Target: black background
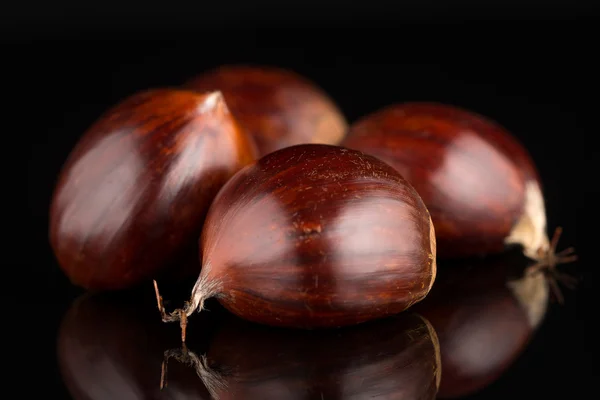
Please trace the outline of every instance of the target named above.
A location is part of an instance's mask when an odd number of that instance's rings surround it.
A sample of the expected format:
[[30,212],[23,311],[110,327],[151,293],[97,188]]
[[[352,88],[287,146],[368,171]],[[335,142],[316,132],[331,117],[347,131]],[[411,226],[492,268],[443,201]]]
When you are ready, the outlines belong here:
[[[303,7],[262,2],[203,4],[187,8],[170,2],[167,10],[150,3],[134,6],[108,1],[78,6],[21,3],[1,12],[3,89],[6,106],[2,106],[5,174],[3,197],[10,226],[5,233],[7,283],[2,294],[11,317],[6,323],[8,332],[17,334],[6,357],[23,398],[40,393],[66,397],[55,363],[55,331],[63,314],[80,290],[70,285],[57,266],[47,241],[48,208],[54,181],[67,154],[86,128],[108,107],[139,90],[151,87],[173,86],[206,69],[224,63],[247,62],[286,66],[311,78],[332,95],[350,121],[389,103],[414,100],[434,100],[466,107],[497,120],[513,132],[529,150],[540,170],[543,182],[550,230],[559,225],[565,227],[561,247],[574,245],[582,261],[567,268],[584,279],[576,292],[566,292],[566,306],[553,305],[538,335],[510,371],[475,398],[531,397],[582,398],[599,375],[592,362],[595,347],[584,332],[585,294],[592,285],[596,260],[593,256],[594,216],[589,214],[597,178],[593,164],[599,154],[590,141],[597,128],[593,123],[598,103],[597,16],[595,8],[575,2],[485,2],[487,6],[456,2],[438,2],[429,0],[392,7],[381,2],[332,3],[303,2]],[[27,384],[32,378],[44,380],[45,384]]]

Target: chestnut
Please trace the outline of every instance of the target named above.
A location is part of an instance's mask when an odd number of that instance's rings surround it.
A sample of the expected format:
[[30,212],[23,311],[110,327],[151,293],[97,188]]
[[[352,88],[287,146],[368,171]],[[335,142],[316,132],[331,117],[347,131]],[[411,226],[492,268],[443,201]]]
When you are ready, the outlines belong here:
[[443,370],[438,398],[461,398],[479,391],[498,379],[518,358],[537,331],[542,322],[548,307],[549,293],[561,296],[559,291],[550,292],[557,279],[570,286],[572,278],[554,269],[539,269],[517,249],[503,254],[476,259],[439,262],[446,265],[440,269],[436,283],[426,299],[414,307],[415,311],[426,317],[434,327],[439,337]]
[[[146,305],[148,300],[155,301],[136,290],[135,292],[108,292],[84,295],[76,300],[64,316],[58,332],[57,351],[59,371],[66,387],[73,399],[78,400],[151,399],[167,398],[172,399],[211,399],[210,394],[193,369],[181,364],[170,365],[169,385],[161,390],[160,377],[165,351],[178,345],[178,341],[157,326],[160,322]],[[212,332],[207,328],[195,336],[192,344],[197,351],[206,351]],[[201,317],[208,327],[218,326],[219,318],[213,313],[205,313]]]
[[164,322],[180,320],[184,342],[187,317],[195,310],[202,310],[205,299],[215,297],[231,312],[247,320],[268,325],[302,328],[326,328],[352,325],[398,313],[421,301],[428,293],[436,277],[436,247],[434,227],[427,209],[416,191],[397,171],[377,158],[337,146],[320,144],[305,144],[285,148],[266,155],[238,172],[223,186],[210,208],[201,237],[203,263],[200,275],[184,308],[166,314],[156,287],[158,303]]
[[514,244],[521,245],[529,258],[538,259],[546,257],[549,245],[546,230],[546,211],[538,172],[529,154],[511,133],[491,119],[459,107],[431,102],[411,102],[391,105],[363,117],[353,124],[341,145],[359,150],[382,159],[400,172],[417,190],[430,211],[436,229],[439,258],[461,257],[499,253]]
[[[441,373],[439,348],[436,333],[427,320],[416,314],[408,312],[381,320],[343,329],[315,332],[266,327],[247,322],[235,317],[227,318],[217,329],[203,358],[192,353],[178,354],[183,361],[190,354],[190,361],[215,399],[358,399],[377,398],[411,400],[432,400],[436,398]],[[169,373],[165,380],[170,388],[170,377],[176,375]],[[175,362],[167,360],[169,370]]]
[[[222,185],[237,171],[257,157],[255,145],[232,116],[219,92],[200,94],[191,91],[168,89],[154,89],[135,94],[109,110],[91,126],[76,145],[62,169],[53,196],[50,213],[50,241],[60,266],[74,284],[90,290],[110,290],[127,288],[154,277],[168,265],[175,265],[188,252],[195,250],[205,216],[211,202]],[[196,275],[200,266],[196,260]]]
[[185,88],[201,91],[221,91],[233,114],[255,139],[261,156],[284,147],[306,143],[337,144],[346,133],[348,124],[344,116],[330,97],[312,81],[296,72],[273,66],[243,65],[224,65],[194,77],[184,84]]

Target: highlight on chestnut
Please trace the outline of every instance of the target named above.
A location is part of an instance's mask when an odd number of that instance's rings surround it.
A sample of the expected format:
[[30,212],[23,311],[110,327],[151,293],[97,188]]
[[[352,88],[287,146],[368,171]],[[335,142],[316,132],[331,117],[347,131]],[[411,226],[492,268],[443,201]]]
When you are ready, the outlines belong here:
[[428,211],[417,192],[396,170],[380,160],[361,152],[331,145],[305,144],[285,148],[269,154],[240,170],[220,190],[209,210],[201,237],[202,268],[189,300],[183,308],[166,313],[155,280],[155,287],[159,309],[165,322],[180,321],[184,342],[188,317],[196,310],[202,310],[205,299],[216,297],[223,306],[243,319],[268,325],[303,328],[328,328],[352,325],[398,313],[407,309],[424,298],[432,287],[436,274],[436,248],[435,231]]

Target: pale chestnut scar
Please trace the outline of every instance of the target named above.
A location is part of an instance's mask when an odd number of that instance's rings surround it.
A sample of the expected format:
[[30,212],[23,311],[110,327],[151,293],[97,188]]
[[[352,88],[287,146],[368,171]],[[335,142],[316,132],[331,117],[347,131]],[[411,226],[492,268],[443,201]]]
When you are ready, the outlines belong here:
[[539,250],[547,251],[549,248],[549,241],[546,232],[547,223],[545,206],[543,196],[539,184],[535,181],[527,181],[525,188],[525,198],[523,212],[509,234],[505,239],[505,244],[518,244],[523,246],[525,255],[532,259],[537,259]]

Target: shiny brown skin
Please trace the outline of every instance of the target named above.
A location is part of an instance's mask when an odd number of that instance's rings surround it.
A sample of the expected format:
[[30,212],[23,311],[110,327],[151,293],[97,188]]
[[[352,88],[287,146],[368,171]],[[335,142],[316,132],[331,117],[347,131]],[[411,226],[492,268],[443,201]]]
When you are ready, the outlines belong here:
[[186,251],[197,253],[196,245],[209,204],[226,180],[256,157],[256,148],[251,139],[241,130],[218,93],[201,95],[190,91],[163,89],[155,89],[135,94],[114,107],[93,124],[76,145],[63,168],[54,193],[50,214],[50,241],[61,267],[74,284],[92,290],[110,290],[127,288],[155,276],[167,265],[180,259]]
[[428,211],[417,193],[394,169],[377,159],[359,152],[329,145],[308,144],[289,147],[267,155],[237,173],[220,191],[209,211],[201,240],[205,258],[198,285],[204,292],[215,286],[212,294],[231,312],[250,321],[271,325],[306,328],[334,327],[351,325],[401,312],[424,298],[432,285],[436,275],[434,230]]
[[258,146],[261,155],[286,147],[298,144],[311,143],[338,144],[347,131],[347,121],[337,106],[327,94],[313,82],[294,72],[275,67],[242,65],[228,65],[209,71],[190,80],[184,86],[201,92],[206,91],[221,90],[232,112],[240,122],[253,136]]
[[386,161],[400,172],[416,189],[429,209],[436,228],[439,256],[443,258],[470,256],[480,254],[499,253],[505,249],[504,241],[524,210],[525,184],[530,180],[539,181],[537,172],[530,157],[525,150],[509,132],[495,122],[470,111],[448,105],[433,103],[403,103],[389,106],[364,117],[352,125],[348,135],[340,145],[360,150]]
[[[521,254],[504,254],[479,260],[457,261],[450,266],[444,265],[429,296],[413,308],[430,321],[439,337],[443,372],[438,398],[461,398],[479,391],[495,381],[517,360],[534,335],[546,312],[548,287],[543,274],[530,278],[523,278],[523,266],[528,263]],[[531,296],[524,301],[517,296],[513,288],[515,283],[529,289]]]
[[429,400],[435,399],[440,380],[440,360],[437,337],[430,324],[420,316],[408,312],[384,320],[334,331],[305,331],[270,328],[248,323],[233,317],[217,331],[209,347],[207,356],[209,368],[219,371],[227,386],[215,392],[220,400],[252,399],[336,399]]
[[[112,292],[83,296],[75,301],[64,317],[58,333],[57,350],[59,370],[67,389],[74,400],[141,400],[176,399],[180,400],[211,399],[209,393],[193,369],[176,362],[169,362],[168,386],[161,391],[160,387],[161,371],[165,351],[180,346],[176,335],[166,329],[156,317],[156,309],[152,307],[154,299],[135,293],[123,295]],[[210,327],[216,325],[212,313],[207,313],[200,317],[206,325],[201,332],[195,334],[190,345],[202,353],[208,345]]]

